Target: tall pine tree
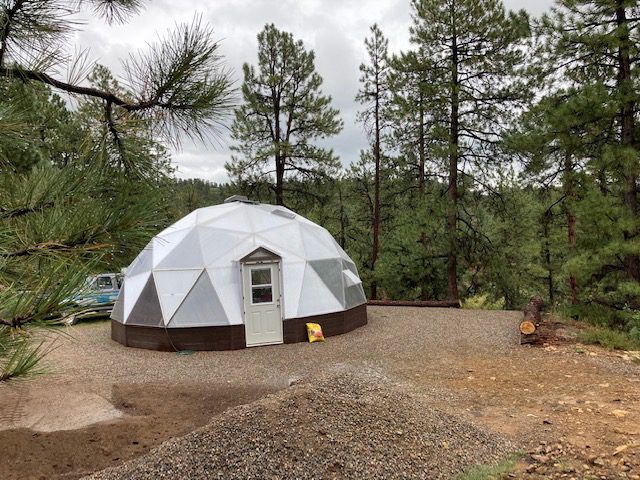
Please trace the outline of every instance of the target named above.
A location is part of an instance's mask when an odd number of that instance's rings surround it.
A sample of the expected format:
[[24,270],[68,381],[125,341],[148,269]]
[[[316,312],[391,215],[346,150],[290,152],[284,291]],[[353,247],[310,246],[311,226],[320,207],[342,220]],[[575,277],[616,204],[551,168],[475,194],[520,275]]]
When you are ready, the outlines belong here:
[[437,135],[446,142],[446,147],[440,153],[448,180],[447,190],[449,205],[447,217],[448,253],[448,297],[454,300],[459,298],[458,283],[458,229],[460,217],[461,176],[477,175],[481,169],[492,163],[497,155],[495,147],[500,143],[500,137],[517,97],[513,76],[515,68],[522,62],[524,53],[520,47],[521,40],[529,34],[528,18],[524,11],[507,13],[499,0],[489,0],[482,2],[471,0],[412,0],[413,24],[410,30],[412,43],[423,52],[433,90],[432,100],[435,105],[448,107],[437,123]]
[[[243,67],[244,79],[242,93],[244,102],[236,111],[232,129],[233,149],[236,153],[226,167],[231,177],[239,184],[250,185],[266,181],[274,192],[276,204],[284,205],[287,180],[311,179],[337,172],[340,163],[332,150],[321,147],[317,142],[340,132],[343,126],[337,110],[331,107],[331,97],[323,94],[321,87],[323,79],[315,70],[315,54],[305,50],[302,41],[295,41],[291,33],[280,31],[272,24],[268,24],[258,35],[258,63],[257,67],[245,63]],[[275,184],[270,180],[275,176]]]

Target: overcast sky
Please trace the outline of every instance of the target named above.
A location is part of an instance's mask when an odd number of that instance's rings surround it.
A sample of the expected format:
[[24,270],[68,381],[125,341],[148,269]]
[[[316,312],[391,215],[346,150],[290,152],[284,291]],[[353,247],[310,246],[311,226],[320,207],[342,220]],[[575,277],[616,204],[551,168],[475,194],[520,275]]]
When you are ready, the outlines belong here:
[[[255,63],[257,55],[257,34],[268,23],[274,23],[278,29],[291,32],[296,39],[302,39],[307,49],[314,49],[316,56],[316,69],[324,79],[323,91],[332,97],[334,106],[340,110],[345,126],[343,132],[332,138],[329,143],[345,165],[357,159],[360,150],[366,147],[367,142],[361,126],[354,121],[358,105],[353,101],[359,86],[359,64],[365,61],[364,38],[369,35],[369,26],[377,22],[388,39],[390,51],[395,52],[409,48],[408,29],[410,21],[409,0],[229,0],[214,2],[190,0],[156,0],[148,3],[144,11],[124,25],[106,26],[103,22],[90,20],[76,38],[78,49],[89,48],[91,58],[107,66],[117,73],[121,71],[120,60],[130,52],[142,49],[177,23],[189,22],[198,14],[213,27],[228,67],[232,70],[237,86],[241,86],[241,67],[244,62]],[[207,145],[185,142],[180,151],[173,152],[173,162],[180,178],[196,177],[221,182],[227,179],[223,164],[230,158],[228,134],[224,134],[219,142]],[[523,8],[537,16],[550,7],[552,0],[505,0],[506,7],[512,9]]]

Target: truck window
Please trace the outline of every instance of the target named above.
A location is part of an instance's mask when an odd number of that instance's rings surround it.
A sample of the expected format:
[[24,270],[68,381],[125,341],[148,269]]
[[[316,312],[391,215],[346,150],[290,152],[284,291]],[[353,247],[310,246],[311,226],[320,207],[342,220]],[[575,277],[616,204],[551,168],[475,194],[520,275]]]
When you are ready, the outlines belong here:
[[110,290],[114,289],[112,279],[109,277],[98,277],[97,280],[97,286],[98,290]]

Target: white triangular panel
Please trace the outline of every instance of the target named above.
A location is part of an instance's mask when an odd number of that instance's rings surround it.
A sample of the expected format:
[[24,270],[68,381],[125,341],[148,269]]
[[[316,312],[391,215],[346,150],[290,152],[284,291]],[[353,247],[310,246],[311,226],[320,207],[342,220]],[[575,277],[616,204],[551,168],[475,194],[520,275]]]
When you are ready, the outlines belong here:
[[207,223],[207,226],[239,232],[253,233],[253,229],[246,209],[242,208],[238,208],[219,217]]
[[153,263],[154,267],[158,266],[163,259],[175,248],[176,248],[183,239],[190,233],[191,229],[185,229],[162,235],[156,236],[153,240],[152,253],[153,251]]
[[351,271],[347,269],[342,272],[344,276],[345,283],[345,287],[349,287],[360,284],[362,283],[360,279]]
[[165,229],[158,235],[160,236],[173,233],[180,230],[189,229],[196,225],[196,212],[192,212]]
[[307,260],[312,260],[328,258],[338,258],[339,254],[331,241],[330,235],[325,231],[318,229],[313,229],[306,225],[300,225],[300,230]]
[[347,260],[351,261],[350,257],[348,255],[336,240],[332,238],[333,243],[341,258]]
[[140,253],[127,269],[127,275],[133,276],[138,275],[144,273],[148,273],[153,267],[153,255],[152,246],[153,242],[149,242],[149,243]]
[[292,223],[278,228],[274,228],[261,232],[257,234],[258,241],[262,240],[268,242],[272,245],[278,245],[278,248],[294,255],[301,259],[305,259],[306,257],[303,239],[298,223]]
[[218,205],[214,207],[208,207],[199,209],[195,211],[197,218],[197,224],[201,226],[206,226],[212,223],[217,218],[238,208],[240,206],[237,204],[224,204],[222,205]]
[[192,228],[184,238],[180,240],[177,246],[169,251],[160,262],[155,265],[155,268],[163,269],[202,268],[204,265],[201,246],[197,228]]
[[124,323],[125,323],[139,296],[147,282],[151,272],[148,272],[133,276],[127,276],[125,280],[127,291],[124,301]]
[[181,304],[169,322],[168,326],[173,327],[223,326],[228,324],[226,314],[218,297],[212,285],[209,275],[205,272],[203,272],[185,299]]
[[238,264],[237,268],[219,268],[207,269],[207,272],[221,303],[229,323],[231,325],[243,323],[243,298],[240,268]]
[[222,267],[231,268],[239,267],[239,260],[253,251],[259,246],[257,243],[254,235],[246,235],[239,243],[225,253],[206,264],[206,268],[218,268]]
[[282,274],[283,280],[283,288],[284,318],[296,318],[298,309],[300,296],[303,280],[306,263],[305,261],[285,261],[283,264],[283,270]]
[[327,288],[324,283],[311,266],[306,264],[298,308],[297,317],[302,317],[319,314],[340,311],[344,309],[341,304]]
[[261,209],[250,209],[248,212],[253,229],[254,232],[258,233],[264,230],[285,226],[292,223],[292,219],[291,219],[274,214],[270,211],[265,211]]
[[326,287],[334,296],[337,299],[341,306],[344,306],[344,282],[342,272],[342,264],[341,259],[325,259],[309,261],[308,263],[315,271]]
[[248,239],[251,235],[244,233],[234,232],[211,227],[198,226],[197,229],[203,261],[203,265],[208,265],[213,262],[222,257],[244,240]]
[[153,273],[156,286],[165,324],[167,324],[175,312],[202,272],[202,269],[189,269],[187,270],[155,270]]

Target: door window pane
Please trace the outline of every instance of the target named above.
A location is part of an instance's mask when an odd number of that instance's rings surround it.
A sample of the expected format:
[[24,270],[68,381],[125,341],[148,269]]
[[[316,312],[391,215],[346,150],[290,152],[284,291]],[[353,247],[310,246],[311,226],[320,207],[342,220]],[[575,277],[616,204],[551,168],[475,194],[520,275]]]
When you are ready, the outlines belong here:
[[251,285],[271,285],[271,268],[261,268],[257,269],[251,269]]
[[271,303],[273,299],[272,294],[272,289],[271,285],[266,287],[252,287],[252,304]]

